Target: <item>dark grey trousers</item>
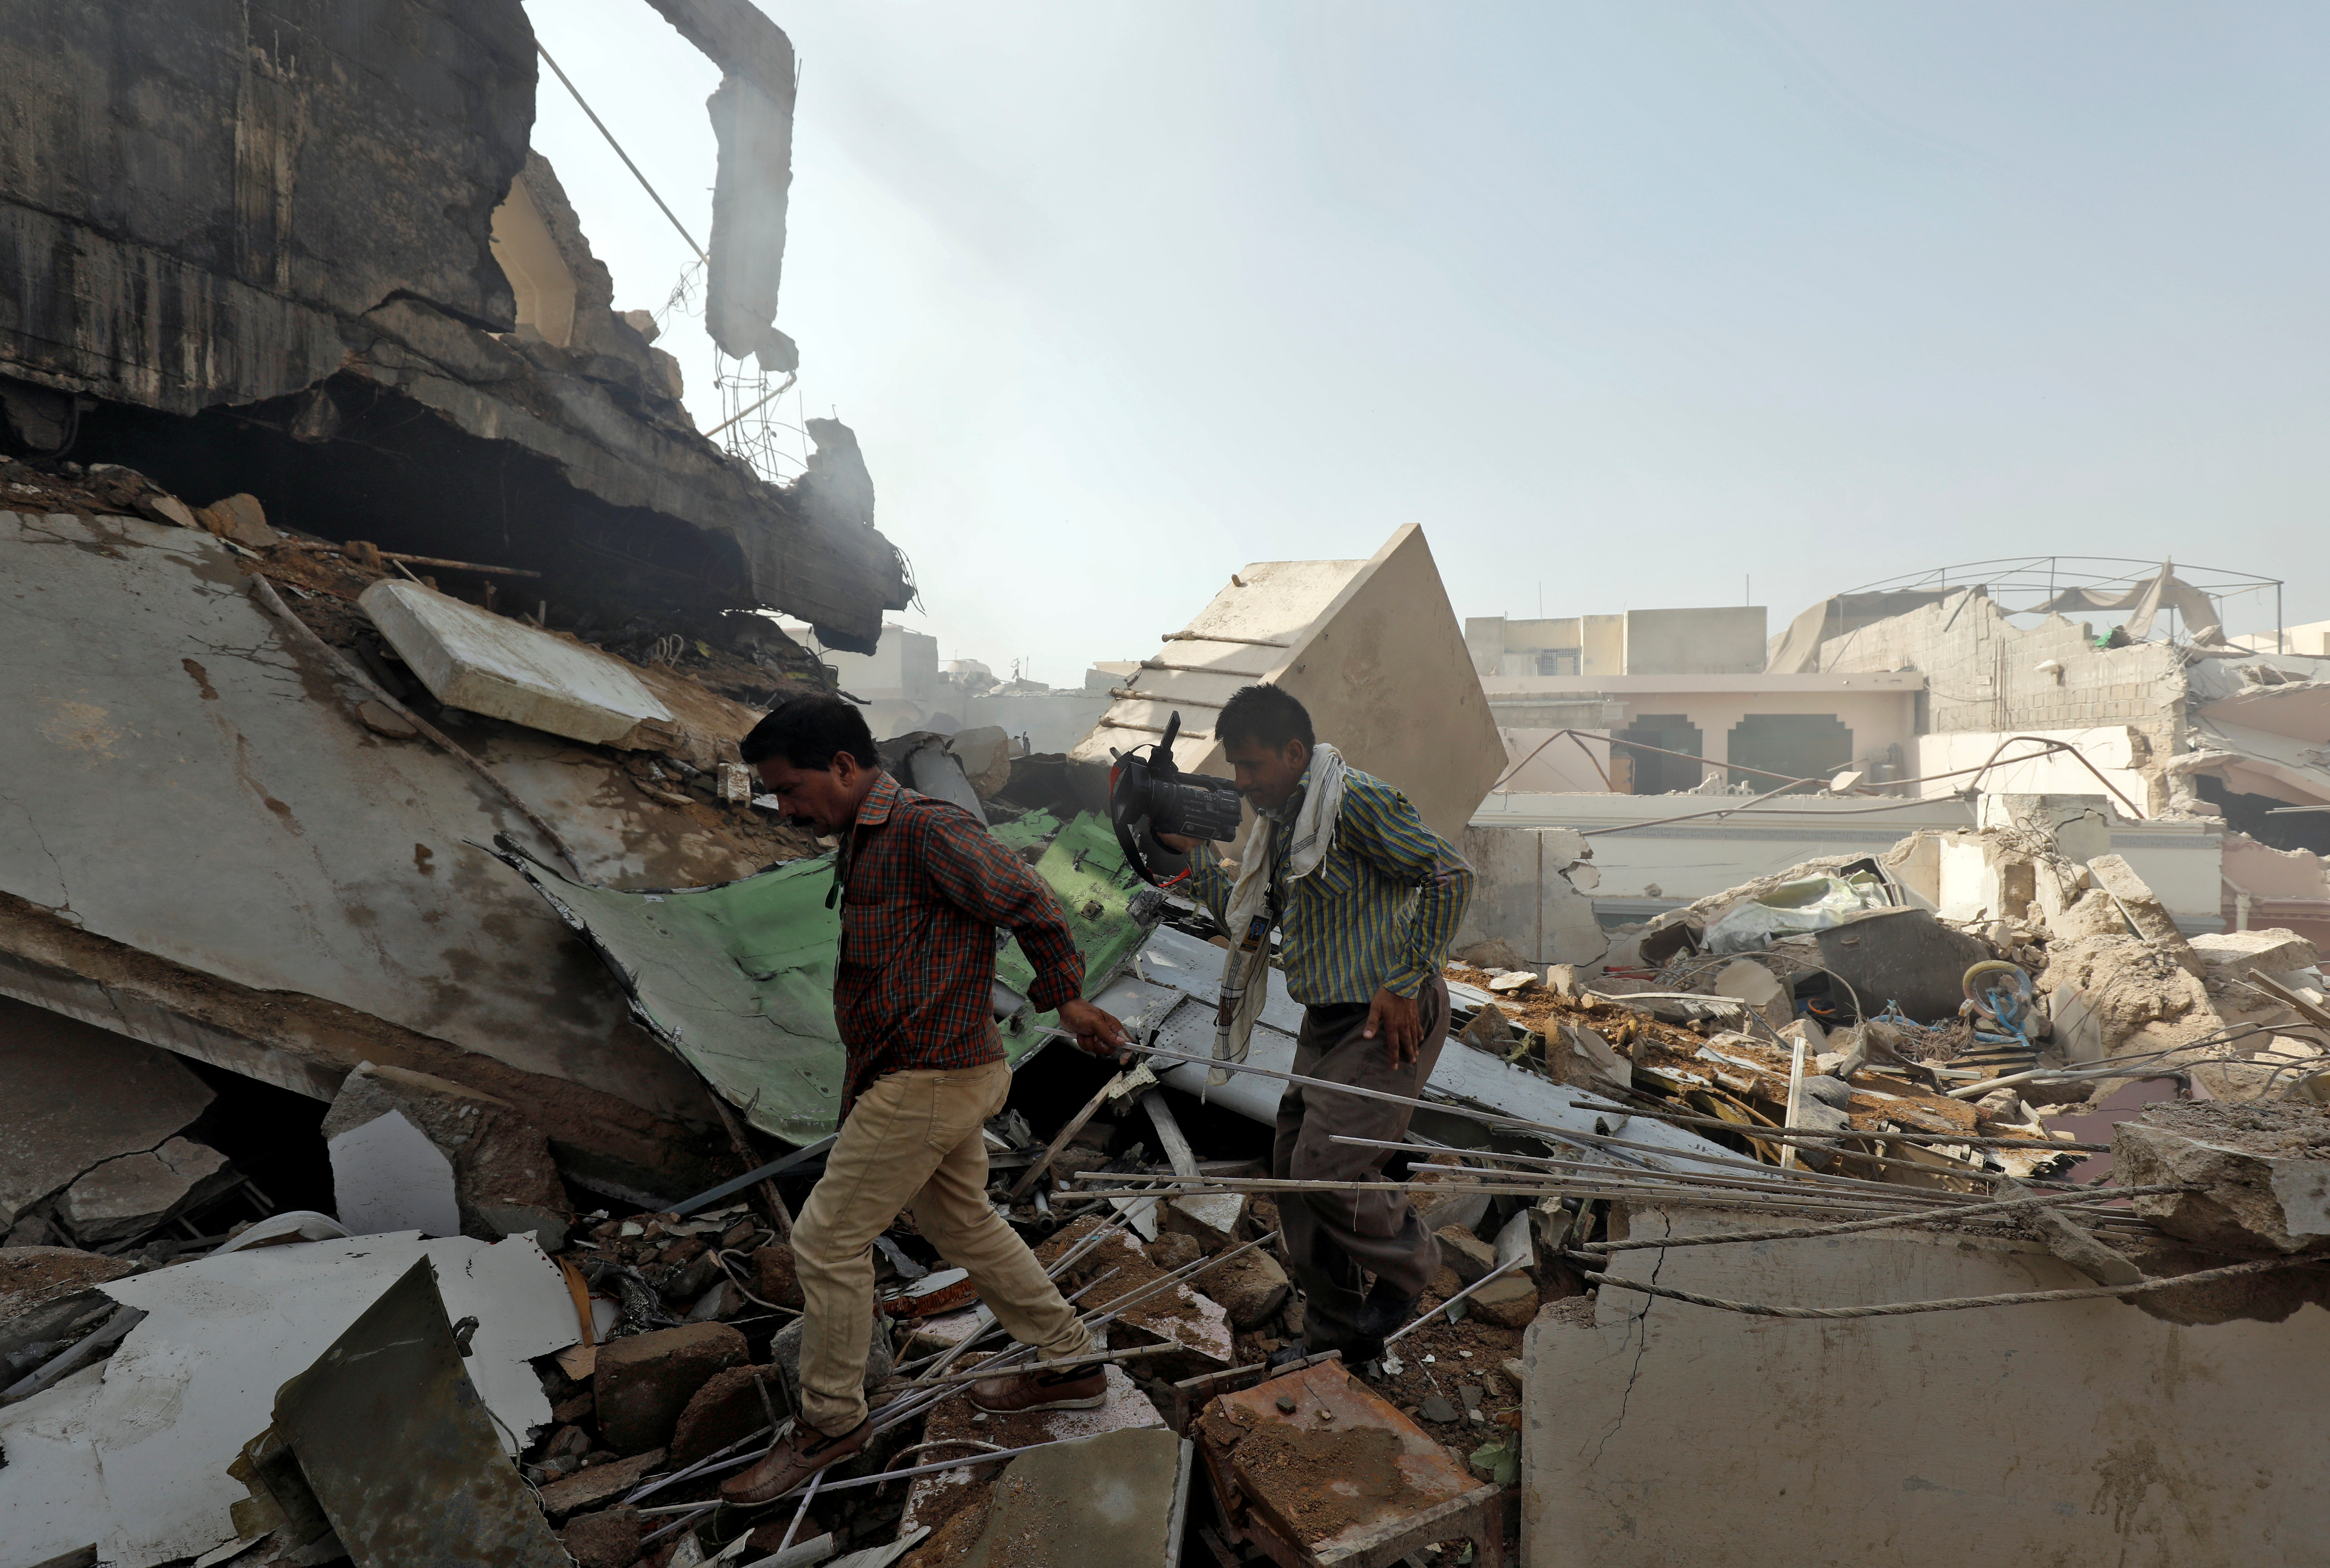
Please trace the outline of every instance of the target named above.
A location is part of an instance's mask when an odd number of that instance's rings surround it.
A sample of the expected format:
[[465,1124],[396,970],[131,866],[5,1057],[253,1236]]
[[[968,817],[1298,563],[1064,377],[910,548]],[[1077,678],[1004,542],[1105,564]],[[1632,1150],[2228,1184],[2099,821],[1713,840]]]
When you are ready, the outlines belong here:
[[[1305,1297],[1305,1340],[1314,1350],[1340,1347],[1357,1338],[1366,1270],[1405,1299],[1422,1294],[1439,1267],[1439,1246],[1402,1192],[1283,1192],[1278,1195],[1282,1257]],[[1406,1107],[1291,1084],[1279,1105],[1272,1170],[1282,1180],[1375,1181],[1396,1151],[1334,1143],[1336,1135],[1397,1142],[1405,1135],[1412,1114]],[[1303,1076],[1415,1098],[1430,1074],[1447,1037],[1449,1006],[1445,983],[1436,975],[1416,997],[1424,1034],[1415,1063],[1396,1068],[1386,1039],[1361,1037],[1369,1009],[1363,1004],[1310,1007],[1298,1036],[1293,1072]]]

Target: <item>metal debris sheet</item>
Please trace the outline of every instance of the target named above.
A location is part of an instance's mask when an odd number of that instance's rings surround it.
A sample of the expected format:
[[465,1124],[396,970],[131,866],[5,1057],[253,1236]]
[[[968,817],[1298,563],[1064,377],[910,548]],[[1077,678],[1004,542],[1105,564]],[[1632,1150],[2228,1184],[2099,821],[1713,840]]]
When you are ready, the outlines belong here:
[[[835,1130],[846,1063],[831,1002],[840,930],[837,912],[825,906],[833,883],[831,856],[790,862],[749,877],[701,888],[628,890],[580,883],[505,844],[496,852],[534,886],[615,973],[639,1022],[765,1133],[801,1145]],[[1086,813],[1060,833],[1036,868],[1057,894],[1084,960],[1087,996],[1105,984],[1146,934],[1126,910],[1134,882],[1104,822]],[[1004,1028],[1005,1053],[1015,1065],[1047,1039],[1038,1018]],[[998,955],[997,977],[1024,994],[1034,974],[1015,940]]]

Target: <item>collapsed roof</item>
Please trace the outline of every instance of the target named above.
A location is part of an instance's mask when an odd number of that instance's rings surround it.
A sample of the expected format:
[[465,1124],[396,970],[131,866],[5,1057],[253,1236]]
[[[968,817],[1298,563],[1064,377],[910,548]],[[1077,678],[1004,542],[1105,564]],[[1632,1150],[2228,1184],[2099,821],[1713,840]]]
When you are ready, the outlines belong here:
[[[872,651],[884,609],[904,609],[912,594],[900,554],[872,525],[872,488],[852,434],[835,420],[808,421],[819,452],[798,482],[772,486],[698,432],[679,402],[677,365],[612,307],[612,288],[548,165],[526,148],[535,95],[535,39],[518,0],[487,0],[449,10],[408,0],[363,9],[287,0],[217,14],[133,0],[118,5],[0,10],[0,52],[12,61],[12,132],[0,139],[0,435],[24,453],[128,464],[199,500],[248,490],[279,520],[331,537],[540,571],[551,602],[783,609],[811,621],[830,646]],[[750,6],[672,0],[660,8],[731,71],[713,105],[723,149],[711,248],[710,326],[724,349],[790,370],[792,346],[773,326],[790,158],[791,88],[772,96],[760,65],[791,46]]]

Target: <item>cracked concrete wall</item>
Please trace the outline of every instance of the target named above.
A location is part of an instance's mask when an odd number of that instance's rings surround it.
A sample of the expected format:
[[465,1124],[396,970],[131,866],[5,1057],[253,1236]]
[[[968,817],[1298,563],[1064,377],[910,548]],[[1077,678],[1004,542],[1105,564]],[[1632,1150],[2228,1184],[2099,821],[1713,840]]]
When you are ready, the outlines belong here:
[[1457,846],[1475,872],[1475,888],[1451,949],[1459,952],[1489,940],[1503,940],[1522,959],[1534,965],[1596,963],[1607,952],[1609,944],[1587,893],[1599,883],[1586,840],[1575,829],[1497,827],[1474,824],[1466,826]]
[[[1710,1558],[1744,1568],[1884,1563],[1898,1568],[2058,1568],[2068,1563],[2175,1568],[2195,1563],[2312,1564],[2330,1533],[2330,1491],[2306,1441],[2330,1388],[2330,1311],[2285,1299],[2278,1322],[2240,1319],[2192,1327],[2109,1299],[1820,1323],[1756,1318],[1603,1287],[1587,1314],[1557,1302],[1529,1330],[1522,1484],[1523,1562],[1529,1568],[1655,1568]],[[2093,1283],[2035,1244],[1951,1233],[1905,1232],[1617,1254],[1616,1274],[1724,1299],[1804,1306],[1858,1305],[2080,1287]],[[1634,1238],[1768,1223],[1681,1210],[1635,1214]]]
[[514,325],[512,294],[487,247],[488,217],[524,161],[534,109],[534,38],[518,0],[0,0],[0,59],[8,60],[10,125],[0,146],[0,370],[43,384],[179,412],[280,395],[323,379],[345,351],[337,323],[405,294],[497,330]]
[[[2166,643],[2140,643],[2113,650],[2094,647],[2086,626],[2054,615],[2026,631],[2013,625],[1986,595],[1970,589],[1930,605],[1831,638],[1820,645],[1816,668],[1825,673],[1915,669],[1928,678],[1916,730],[1926,732],[2058,731],[2124,724],[2145,732],[2155,761],[2183,750],[2190,694],[2180,655]],[[2064,666],[2060,677],[2036,666],[2051,660]]]

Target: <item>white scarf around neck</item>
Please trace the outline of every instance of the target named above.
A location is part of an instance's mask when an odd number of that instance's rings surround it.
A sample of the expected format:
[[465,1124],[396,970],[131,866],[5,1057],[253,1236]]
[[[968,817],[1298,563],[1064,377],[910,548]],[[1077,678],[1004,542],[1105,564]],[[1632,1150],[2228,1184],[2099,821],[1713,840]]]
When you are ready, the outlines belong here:
[[[1253,1026],[1268,997],[1269,934],[1275,921],[1270,905],[1272,874],[1281,834],[1288,836],[1287,880],[1292,883],[1314,872],[1332,845],[1344,792],[1347,766],[1333,745],[1321,742],[1312,749],[1307,792],[1291,824],[1283,824],[1265,815],[1258,816],[1227,904],[1229,945],[1222,977],[1213,1053],[1215,1061],[1245,1062]],[[1216,1087],[1229,1081],[1226,1070],[1210,1069],[1208,1083]]]

